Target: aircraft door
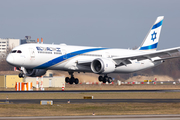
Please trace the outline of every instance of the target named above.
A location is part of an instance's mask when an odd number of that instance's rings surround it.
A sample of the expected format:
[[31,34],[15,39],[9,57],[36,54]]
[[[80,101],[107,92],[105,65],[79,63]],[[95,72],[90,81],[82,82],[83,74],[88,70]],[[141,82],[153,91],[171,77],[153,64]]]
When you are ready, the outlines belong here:
[[33,60],[35,59],[35,50],[33,48],[29,48],[30,55],[30,59]]

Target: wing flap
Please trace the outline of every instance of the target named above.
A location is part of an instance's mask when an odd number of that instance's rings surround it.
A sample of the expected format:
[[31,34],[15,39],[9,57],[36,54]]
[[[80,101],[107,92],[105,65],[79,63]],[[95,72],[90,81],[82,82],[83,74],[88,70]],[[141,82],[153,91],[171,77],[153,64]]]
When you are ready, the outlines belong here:
[[154,60],[156,62],[157,61],[168,60],[169,59],[180,58],[180,56],[175,56],[177,57],[172,57],[162,58]]
[[166,55],[170,56],[174,53],[180,52],[178,51],[180,48],[180,47],[175,47],[177,48],[172,48],[163,50],[148,52],[144,52],[136,54],[128,55],[117,57],[113,57],[113,60],[122,60],[127,59],[125,60],[129,59],[132,60],[136,59],[140,61],[140,60],[149,59],[154,58],[152,57],[157,57]]

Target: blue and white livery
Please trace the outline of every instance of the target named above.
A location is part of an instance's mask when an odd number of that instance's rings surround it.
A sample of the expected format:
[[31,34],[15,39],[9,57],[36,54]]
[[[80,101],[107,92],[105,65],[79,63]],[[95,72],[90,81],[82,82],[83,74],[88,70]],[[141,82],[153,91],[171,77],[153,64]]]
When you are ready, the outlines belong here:
[[[169,59],[176,58],[171,56],[172,53],[179,52],[180,47],[162,50],[156,51],[160,35],[162,25],[164,16],[159,16],[156,20],[143,42],[139,48],[135,50],[125,49],[118,49],[98,47],[76,46],[62,44],[58,45],[50,44],[27,44],[21,45],[13,49],[9,54],[6,59],[8,63],[18,68],[21,72],[18,77],[30,76],[32,77],[41,76],[45,74],[47,70],[57,70],[68,71],[71,77],[66,77],[66,82],[72,84],[78,84],[79,80],[73,76],[73,72],[91,72],[99,75],[99,81],[106,82],[108,81],[110,83],[112,80],[112,78],[107,76],[108,74],[113,73],[129,73],[149,68],[156,66],[164,62],[164,60]],[[161,58],[162,55],[169,55],[169,58]]]
[[138,49],[141,50],[156,50],[158,43],[160,35],[161,30],[164,17],[165,16],[161,16],[157,18],[155,22],[151,28],[149,32],[145,38],[142,44]]

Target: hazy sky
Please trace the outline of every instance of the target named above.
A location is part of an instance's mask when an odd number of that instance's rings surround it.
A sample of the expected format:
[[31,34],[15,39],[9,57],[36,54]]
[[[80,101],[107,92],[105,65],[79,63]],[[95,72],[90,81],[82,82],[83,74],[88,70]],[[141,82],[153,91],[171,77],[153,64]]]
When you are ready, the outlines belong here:
[[32,39],[43,38],[45,43],[53,43],[57,44],[64,43],[72,45],[99,46],[105,47],[122,48],[132,48],[140,45],[152,25],[157,17],[162,15],[165,16],[161,33],[160,40],[158,47],[160,49],[168,48],[180,46],[180,22],[180,0],[0,0],[0,38],[23,38],[27,35],[32,37]]

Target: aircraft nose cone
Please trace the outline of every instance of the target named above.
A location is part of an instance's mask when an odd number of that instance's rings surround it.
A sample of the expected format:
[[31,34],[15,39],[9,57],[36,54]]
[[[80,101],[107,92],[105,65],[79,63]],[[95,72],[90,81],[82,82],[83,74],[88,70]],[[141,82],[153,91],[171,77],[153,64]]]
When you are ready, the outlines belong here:
[[6,60],[9,64],[13,64],[14,62],[14,58],[11,54],[7,56]]

